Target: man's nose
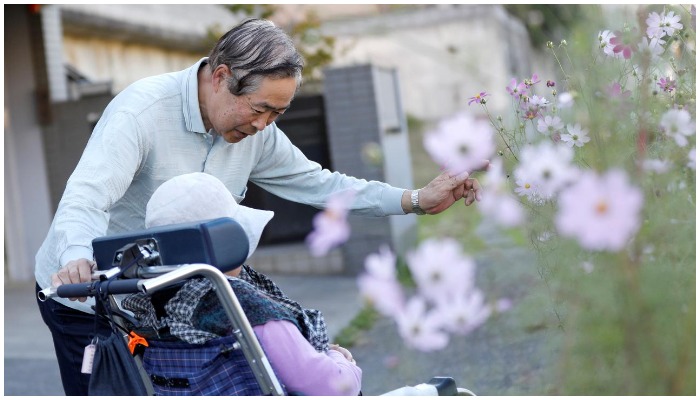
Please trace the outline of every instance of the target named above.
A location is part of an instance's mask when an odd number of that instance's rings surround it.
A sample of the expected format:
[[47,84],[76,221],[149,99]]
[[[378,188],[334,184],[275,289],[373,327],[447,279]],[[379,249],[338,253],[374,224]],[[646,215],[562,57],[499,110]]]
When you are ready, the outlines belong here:
[[274,119],[271,115],[271,111],[266,112],[260,115],[251,122],[251,123],[258,131],[262,131],[265,127],[274,121]]

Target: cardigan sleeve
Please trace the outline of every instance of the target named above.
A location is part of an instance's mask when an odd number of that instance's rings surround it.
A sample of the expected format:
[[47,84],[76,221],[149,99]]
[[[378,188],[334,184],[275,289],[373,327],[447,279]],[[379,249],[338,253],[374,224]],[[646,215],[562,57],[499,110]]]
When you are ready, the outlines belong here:
[[253,328],[272,366],[281,382],[286,388],[288,392],[303,395],[314,396],[327,395],[331,396],[346,395],[358,395],[361,389],[362,370],[354,364],[347,360],[340,352],[333,350],[324,353],[316,351],[301,334],[296,326],[287,321],[271,321],[265,324],[256,326]]

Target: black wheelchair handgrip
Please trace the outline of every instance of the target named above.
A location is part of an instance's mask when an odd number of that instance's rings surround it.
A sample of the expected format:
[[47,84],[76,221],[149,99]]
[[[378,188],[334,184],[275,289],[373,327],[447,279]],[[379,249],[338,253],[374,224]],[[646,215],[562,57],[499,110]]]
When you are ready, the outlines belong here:
[[56,295],[62,298],[85,297],[94,295],[94,286],[96,282],[87,282],[85,283],[69,284],[65,284],[61,285],[56,288]]
[[141,279],[120,279],[109,282],[109,281],[100,282],[100,290],[105,293],[110,294],[127,294],[136,293],[140,291],[138,284],[141,282]]
[[70,284],[66,284],[56,287],[56,295],[63,298],[84,297],[89,297],[97,295],[98,293],[109,294],[125,294],[136,293],[140,291],[139,285],[140,279],[119,279],[121,280],[107,281],[98,281],[86,283]]

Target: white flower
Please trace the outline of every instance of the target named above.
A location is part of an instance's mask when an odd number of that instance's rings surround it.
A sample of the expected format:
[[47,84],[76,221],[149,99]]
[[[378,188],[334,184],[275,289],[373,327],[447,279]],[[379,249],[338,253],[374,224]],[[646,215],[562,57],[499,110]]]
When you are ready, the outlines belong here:
[[571,124],[567,124],[567,128],[568,132],[561,135],[561,140],[565,143],[570,147],[576,146],[581,147],[586,143],[590,141],[587,130],[581,128],[580,124],[573,125]]
[[696,149],[697,148],[693,147],[688,154],[688,161],[687,165],[688,167],[693,169],[694,171],[696,168]]
[[564,124],[558,116],[546,116],[538,120],[537,129],[540,133],[547,134],[553,134],[557,132],[563,128]]
[[662,46],[667,42],[659,38],[654,38],[648,39],[644,36],[641,41],[638,45],[638,49],[639,53],[648,52],[652,60],[657,60],[664,51],[666,49]]
[[507,181],[503,169],[501,159],[496,159],[490,166],[486,174],[486,185],[483,190],[482,199],[477,205],[481,212],[499,224],[506,227],[511,227],[516,226],[522,223],[524,219],[524,213],[520,204],[512,195],[512,193],[507,186]]
[[663,114],[660,121],[661,128],[665,134],[673,138],[679,146],[683,147],[687,145],[688,143],[686,136],[692,136],[695,132],[695,123],[691,118],[690,114],[687,110],[670,109]]
[[449,339],[448,335],[440,329],[444,324],[444,316],[435,311],[427,312],[427,308],[425,300],[419,296],[415,296],[409,300],[404,310],[396,315],[395,320],[398,326],[398,330],[405,343],[409,346],[426,352],[443,349],[447,346]]
[[442,239],[432,238],[426,240],[415,250],[407,252],[406,261],[419,291],[426,299],[438,302],[461,295],[474,286],[476,264],[473,259],[462,253],[461,245],[454,238],[446,238]]
[[396,277],[396,257],[387,246],[382,246],[378,253],[374,253],[367,256],[365,260],[365,272],[358,277],[358,284],[361,296],[365,299],[380,313],[387,316],[392,316],[401,311],[404,303],[404,296],[402,288]]
[[482,196],[482,201],[477,203],[479,210],[498,224],[505,227],[514,227],[523,223],[525,215],[521,205],[510,193],[500,192],[485,190]]
[[516,181],[521,179],[526,181],[531,181],[537,190],[537,195],[546,200],[552,198],[558,191],[575,178],[577,171],[571,164],[573,157],[573,149],[562,145],[556,145],[550,142],[543,142],[535,146],[526,146],[522,151],[520,155],[520,163],[514,171]]
[[609,30],[603,30],[605,31],[599,32],[598,37],[600,46],[603,50],[604,54],[610,57],[617,58],[622,58],[623,56],[622,52],[616,53],[613,50],[615,46],[609,42],[611,38],[615,37],[614,33]]
[[550,103],[546,98],[536,95],[532,95],[534,96],[530,97],[529,104],[534,106],[541,107],[545,107],[551,104]]
[[668,172],[670,168],[670,163],[664,160],[650,159],[645,159],[642,164],[642,168],[644,171],[657,173],[660,174]]
[[481,325],[488,319],[491,314],[491,309],[484,301],[484,295],[480,290],[474,289],[467,294],[459,297],[454,301],[440,304],[436,311],[443,316],[445,327],[450,331],[457,334],[464,335],[468,334]]
[[591,250],[603,250],[620,251],[636,233],[640,225],[640,214],[643,204],[643,196],[641,190],[629,184],[626,173],[621,170],[612,170],[599,177],[595,172],[587,171],[580,176],[576,183],[561,192],[559,199],[559,208],[555,221],[556,227],[562,235],[575,238],[584,249]]
[[516,185],[515,192],[520,196],[528,197],[526,198],[534,204],[542,204],[544,200],[538,193],[536,185],[533,180],[523,176],[519,176],[521,177],[516,177]]
[[646,31],[648,37],[653,38],[661,38],[667,35],[672,36],[676,30],[682,29],[683,25],[679,22],[681,19],[680,15],[674,15],[674,11],[670,11],[666,14],[659,14],[655,12],[650,13],[646,21],[648,27]]
[[574,103],[574,97],[572,93],[568,92],[564,92],[558,95],[558,107],[562,109],[570,108]]
[[488,121],[475,119],[466,113],[460,113],[441,122],[436,130],[426,134],[424,138],[424,147],[436,163],[445,168],[455,175],[466,171],[470,172],[482,166],[485,160],[490,159],[495,150],[495,145],[492,128]]

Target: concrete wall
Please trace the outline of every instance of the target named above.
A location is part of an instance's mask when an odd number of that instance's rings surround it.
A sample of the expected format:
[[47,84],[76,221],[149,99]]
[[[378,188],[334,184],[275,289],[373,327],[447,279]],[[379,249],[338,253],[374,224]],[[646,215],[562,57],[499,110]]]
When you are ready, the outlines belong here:
[[5,276],[12,280],[24,281],[33,279],[34,261],[35,255],[47,232],[52,218],[42,139],[42,131],[37,121],[36,83],[33,68],[37,60],[33,59],[32,50],[34,45],[30,39],[28,16],[28,9],[26,5],[5,5],[5,37],[13,39],[5,42],[4,95],[4,194]]
[[[505,93],[505,88],[512,77],[524,78],[539,70],[541,77],[549,67],[533,55],[525,28],[519,21],[509,16],[501,5],[438,5],[430,8],[410,9],[394,13],[327,23],[323,27],[323,33],[336,37],[336,52],[333,66],[340,66],[371,63],[378,66],[394,68],[398,71],[404,108],[407,113],[424,120],[435,120],[467,108],[467,99],[483,91],[491,93]],[[490,101],[489,108],[499,110],[510,105],[508,96],[493,96]]]

